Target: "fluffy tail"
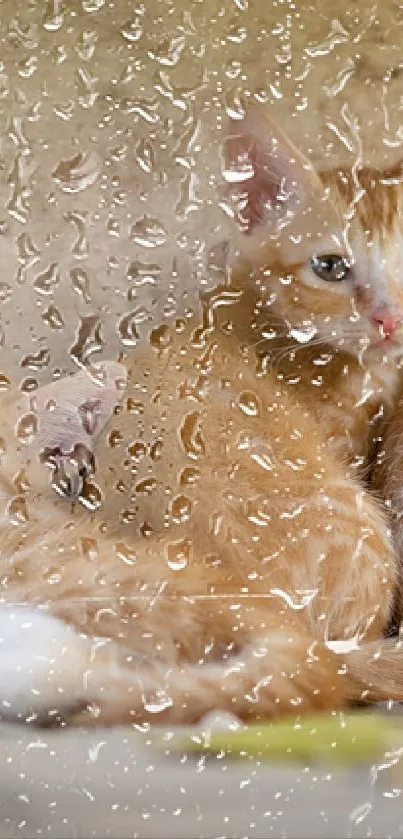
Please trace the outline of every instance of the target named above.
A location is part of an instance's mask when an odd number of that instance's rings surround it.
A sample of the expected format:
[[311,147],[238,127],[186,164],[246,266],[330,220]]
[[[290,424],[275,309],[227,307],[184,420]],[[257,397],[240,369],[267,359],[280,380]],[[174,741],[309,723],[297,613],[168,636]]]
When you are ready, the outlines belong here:
[[393,640],[375,642],[345,653],[338,653],[321,642],[312,640],[294,631],[274,632],[226,662],[201,665],[185,663],[182,667],[176,665],[170,669],[155,662],[136,671],[123,670],[113,663],[108,645],[98,650],[87,673],[87,687],[90,713],[73,718],[73,723],[88,723],[91,718],[99,724],[118,724],[149,721],[187,724],[195,722],[212,709],[230,711],[243,719],[270,718],[281,715],[340,709],[354,702],[370,702],[390,699],[403,700],[403,648]]

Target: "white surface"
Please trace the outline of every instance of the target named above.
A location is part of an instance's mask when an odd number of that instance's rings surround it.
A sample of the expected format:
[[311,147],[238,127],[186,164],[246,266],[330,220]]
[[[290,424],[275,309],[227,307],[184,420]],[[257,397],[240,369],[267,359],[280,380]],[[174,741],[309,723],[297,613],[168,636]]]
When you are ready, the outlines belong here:
[[0,838],[45,836],[56,839],[97,837],[156,839],[217,839],[223,837],[310,839],[346,839],[350,837],[403,837],[403,811],[400,787],[394,776],[384,771],[375,772],[369,768],[331,771],[327,766],[307,770],[300,766],[260,766],[253,762],[229,765],[223,760],[211,758],[205,762],[194,757],[164,756],[145,744],[141,736],[129,730],[81,732],[41,732],[1,726],[0,783]]

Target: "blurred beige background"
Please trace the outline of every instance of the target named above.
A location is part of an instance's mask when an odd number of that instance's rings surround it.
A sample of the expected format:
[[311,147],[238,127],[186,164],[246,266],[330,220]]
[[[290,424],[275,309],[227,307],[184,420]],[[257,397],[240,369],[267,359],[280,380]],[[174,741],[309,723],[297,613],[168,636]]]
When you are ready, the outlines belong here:
[[227,113],[235,111],[242,91],[266,101],[300,147],[322,166],[359,156],[376,161],[399,158],[403,132],[400,120],[403,100],[402,5],[395,0],[372,3],[367,0],[263,1],[255,0],[157,0],[147,3],[118,0],[0,1],[0,184],[0,276],[1,385],[49,381],[59,371],[71,370],[92,351],[94,360],[114,356],[147,334],[150,319],[166,317],[197,303],[197,291],[214,281],[214,272],[205,268],[210,246],[228,237],[226,217],[219,205],[220,147]]

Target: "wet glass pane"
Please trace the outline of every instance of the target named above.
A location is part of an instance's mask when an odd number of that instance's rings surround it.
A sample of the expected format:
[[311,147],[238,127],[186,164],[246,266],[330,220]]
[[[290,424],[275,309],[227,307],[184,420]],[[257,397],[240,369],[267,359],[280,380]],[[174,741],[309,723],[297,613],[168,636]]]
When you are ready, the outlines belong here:
[[12,837],[256,837],[350,837],[401,836],[403,652],[400,647],[402,594],[403,426],[401,387],[403,348],[402,4],[398,2],[255,0],[153,0],[137,3],[124,0],[0,0],[0,511],[0,838]]

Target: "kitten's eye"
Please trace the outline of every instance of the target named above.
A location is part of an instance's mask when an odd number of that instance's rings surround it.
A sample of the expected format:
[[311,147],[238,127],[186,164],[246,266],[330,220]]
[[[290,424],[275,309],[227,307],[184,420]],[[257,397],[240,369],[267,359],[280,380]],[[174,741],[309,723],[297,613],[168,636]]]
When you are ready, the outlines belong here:
[[350,270],[350,264],[346,258],[338,255],[333,255],[316,256],[311,258],[311,267],[314,272],[320,279],[331,282],[340,282],[348,277]]

